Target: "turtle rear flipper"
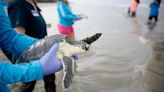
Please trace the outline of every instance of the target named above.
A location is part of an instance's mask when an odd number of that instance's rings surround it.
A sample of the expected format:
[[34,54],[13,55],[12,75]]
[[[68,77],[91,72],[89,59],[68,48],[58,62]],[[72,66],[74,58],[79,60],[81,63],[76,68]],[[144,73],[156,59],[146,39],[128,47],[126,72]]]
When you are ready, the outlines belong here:
[[62,60],[63,68],[64,75],[63,78],[63,88],[65,89],[69,88],[70,84],[71,85],[73,77],[74,77],[74,62],[71,57],[63,56]]

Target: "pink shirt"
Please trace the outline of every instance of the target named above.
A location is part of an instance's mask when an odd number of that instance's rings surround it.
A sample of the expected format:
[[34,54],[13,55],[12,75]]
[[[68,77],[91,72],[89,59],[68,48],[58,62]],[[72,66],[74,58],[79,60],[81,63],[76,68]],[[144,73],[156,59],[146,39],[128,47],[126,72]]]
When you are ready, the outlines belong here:
[[131,6],[129,7],[131,7],[131,11],[134,12],[136,12],[138,6],[138,2],[137,4],[136,0],[134,0],[131,2]]

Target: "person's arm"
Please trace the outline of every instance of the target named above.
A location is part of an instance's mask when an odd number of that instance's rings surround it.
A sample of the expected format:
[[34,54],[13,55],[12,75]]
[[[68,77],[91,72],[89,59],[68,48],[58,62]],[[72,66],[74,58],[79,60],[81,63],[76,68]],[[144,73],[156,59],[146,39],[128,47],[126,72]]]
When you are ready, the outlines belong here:
[[59,7],[59,11],[64,18],[72,20],[79,20],[80,18],[80,17],[72,13],[72,11],[69,15],[66,11],[66,6],[61,2],[59,2],[59,6],[57,7]]
[[[54,52],[55,54],[59,46],[56,44],[54,44],[48,53],[41,58],[41,59],[37,61],[33,61],[32,63],[23,64],[15,65],[7,63],[4,63],[0,62],[0,84],[6,84],[18,82],[22,81],[27,82],[43,78],[43,75],[51,74],[56,72],[62,69],[62,65],[60,61],[55,57]],[[0,3],[0,47],[14,53],[20,53],[29,46],[29,44],[36,42],[36,39],[26,36],[18,34],[13,30],[10,24],[9,18],[7,17],[7,13],[4,9],[5,3],[1,0]]]
[[42,79],[43,77],[43,71],[41,65],[39,61],[35,61],[27,64],[18,64],[20,65],[15,64],[15,65],[8,63],[4,63],[0,62],[0,84],[11,84],[22,81],[23,82],[28,82],[34,80]]
[[[56,56],[56,53],[59,47],[59,44],[54,44],[46,54],[42,57],[41,58],[40,60],[35,61],[31,61],[31,63],[27,63],[14,65],[9,63],[4,63],[0,62],[0,84],[9,84],[18,82],[22,81],[24,82],[28,82],[33,80],[37,80],[43,78],[43,75],[47,75],[52,74],[61,70],[62,69],[62,65],[61,61],[58,60]],[[76,63],[77,59],[77,58],[73,57]]]
[[0,3],[0,46],[1,48],[13,53],[18,54],[22,53],[23,51],[29,47],[29,46],[37,41],[37,39],[23,35],[19,34],[16,33],[15,30],[13,30],[8,17],[4,9],[5,9],[4,6],[6,6],[2,3]]
[[160,4],[159,3],[158,8],[160,8]]
[[[12,28],[10,24],[9,17],[8,19],[7,12],[5,12],[5,8],[6,4],[1,0],[0,3],[0,47],[4,49],[9,51],[10,52],[16,53],[20,53],[25,50],[28,46],[36,41],[36,39],[22,35],[16,33]],[[3,83],[13,83],[19,81],[26,81],[30,80],[39,79],[43,77],[43,72],[39,62],[37,61],[29,64],[15,65],[14,65],[6,63],[0,63],[0,81],[1,85]],[[28,74],[25,74],[26,73]]]
[[16,32],[21,34],[25,34],[26,31],[24,27],[14,27],[14,28]]
[[16,32],[21,34],[25,34],[26,30],[26,26],[30,24],[26,23],[28,22],[28,18],[25,17],[28,17],[28,13],[27,13],[25,5],[24,7],[24,2],[27,2],[25,1],[18,0],[16,1],[15,2],[10,4],[8,8],[8,13],[10,21],[12,26],[15,30]]

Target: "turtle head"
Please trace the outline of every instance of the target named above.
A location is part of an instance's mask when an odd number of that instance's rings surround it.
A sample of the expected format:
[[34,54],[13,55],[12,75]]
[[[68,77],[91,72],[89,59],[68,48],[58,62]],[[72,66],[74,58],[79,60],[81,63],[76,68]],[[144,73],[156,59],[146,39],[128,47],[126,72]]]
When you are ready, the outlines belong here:
[[88,51],[90,47],[90,44],[88,44],[82,41],[78,41],[67,38],[66,40],[65,38],[65,42],[70,45],[66,45],[69,46],[70,49],[68,49],[72,51],[71,52],[75,53],[73,54],[78,54],[83,53]]
[[74,49],[77,54],[80,53],[84,53],[88,51],[90,47],[90,45],[82,41],[75,41],[75,45],[71,45],[74,46]]
[[73,40],[69,38],[67,38],[66,37],[65,42],[67,42],[71,48],[72,52],[75,54],[83,53],[88,51],[90,47],[90,45],[98,39],[102,34],[103,33],[98,33],[90,37],[88,37],[84,39],[79,41]]
[[82,41],[80,41],[76,44],[75,48],[76,46],[77,48],[80,52],[85,52],[89,50],[90,46],[90,44],[88,44]]

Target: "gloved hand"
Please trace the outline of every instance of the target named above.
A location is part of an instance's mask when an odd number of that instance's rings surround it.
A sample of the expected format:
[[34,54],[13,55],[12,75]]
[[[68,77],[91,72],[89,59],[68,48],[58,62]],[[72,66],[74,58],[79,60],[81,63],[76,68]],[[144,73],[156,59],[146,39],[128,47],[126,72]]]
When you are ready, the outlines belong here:
[[[40,60],[41,65],[43,69],[43,73],[46,75],[51,74],[57,72],[63,68],[62,65],[61,61],[57,59],[56,54],[57,51],[59,47],[59,44],[54,44],[51,48]],[[74,58],[74,62],[77,63],[78,58],[77,57],[75,54],[73,57]]]

